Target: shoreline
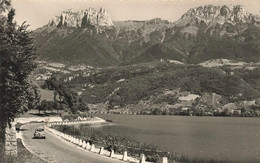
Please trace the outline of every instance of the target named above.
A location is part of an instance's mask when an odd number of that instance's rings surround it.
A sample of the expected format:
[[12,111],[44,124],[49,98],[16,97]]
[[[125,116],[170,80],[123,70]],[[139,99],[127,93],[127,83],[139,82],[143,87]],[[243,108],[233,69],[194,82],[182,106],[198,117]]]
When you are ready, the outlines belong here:
[[195,116],[179,115],[162,115],[146,114],[118,114],[108,113],[110,114],[102,113],[91,113],[91,115],[117,115],[122,116],[120,115],[125,116],[123,115],[128,116],[151,116],[158,117],[156,116],[161,117],[209,117],[216,118],[214,117],[219,118],[251,118],[249,119],[254,118],[260,118],[260,116],[251,116],[253,117],[247,116]]
[[[143,143],[133,139],[129,139],[128,137],[120,135],[116,135],[112,134],[115,136],[119,138],[119,139],[126,140],[129,142],[136,143],[146,144],[146,148],[139,147],[141,148],[136,148],[125,146],[123,142],[118,142],[119,146],[124,146],[124,147],[129,153],[131,157],[139,157],[136,155],[141,155],[139,154],[143,153],[147,156],[148,160],[146,161],[155,162],[156,162],[164,157],[168,157],[169,161],[180,162],[187,162],[202,161],[206,163],[209,162],[214,163],[227,162],[231,162],[227,160],[225,160],[225,161],[212,158],[210,159],[198,157],[189,157],[180,153],[170,152],[165,151],[160,148],[161,147],[154,149],[153,148],[158,145],[153,144],[149,144]],[[73,126],[66,127],[64,128],[68,128],[65,131],[67,132],[63,132],[62,129],[64,126],[60,126],[55,127],[55,125],[53,129],[54,129],[65,134],[70,133],[71,136],[71,133],[73,137],[77,137],[79,139],[85,140],[92,143],[97,144],[97,146],[103,146],[105,145],[101,143],[93,140],[84,139],[89,136],[92,137],[98,137],[98,139],[102,142],[108,141],[104,138],[112,135],[103,131],[94,130],[89,132],[90,129],[85,128],[88,133],[92,133],[89,135],[81,135],[73,134],[69,131],[75,131],[75,129],[70,130],[69,128],[73,128]],[[82,128],[76,128],[82,133],[85,126],[83,124],[79,124],[81,127],[81,125],[84,127]],[[122,155],[122,151],[118,153]],[[93,126],[86,126],[88,127],[92,127]],[[138,152],[133,152],[135,151],[140,151]],[[96,127],[95,124],[93,127]],[[113,126],[113,125],[114,124],[110,125]],[[103,125],[99,126],[102,127],[102,126]]]

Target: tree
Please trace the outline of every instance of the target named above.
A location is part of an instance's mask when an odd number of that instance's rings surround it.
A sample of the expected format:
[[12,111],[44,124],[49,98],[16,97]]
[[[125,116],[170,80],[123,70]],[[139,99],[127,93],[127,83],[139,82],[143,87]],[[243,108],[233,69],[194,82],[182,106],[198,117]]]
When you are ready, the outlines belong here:
[[88,111],[89,111],[89,109],[86,103],[82,102],[79,102],[78,106],[78,110],[83,112]]
[[53,109],[55,106],[54,102],[50,101],[47,101],[47,106],[46,110],[51,112],[52,113],[53,113]]
[[1,128],[0,139],[4,138],[4,128],[8,125],[20,114],[27,111],[34,106],[34,100],[35,95],[32,89],[31,84],[28,78],[30,74],[36,66],[34,62],[35,56],[35,47],[32,40],[31,36],[31,32],[27,30],[28,26],[23,23],[20,27],[14,21],[15,11],[10,5],[10,0],[1,0],[0,3],[0,78],[0,90],[1,94],[0,103],[0,122]]
[[63,110],[64,108],[63,104],[59,103],[58,102],[58,106],[56,108],[57,114],[59,110]]
[[157,108],[155,108],[152,112],[153,115],[160,115],[161,114],[161,110]]
[[50,90],[57,90],[61,88],[59,87],[62,87],[61,83],[59,82],[57,78],[57,74],[52,74],[50,78],[46,80],[45,81],[43,85],[42,86],[43,89],[47,89],[46,88]]
[[30,106],[30,108],[34,108],[37,109],[40,104],[41,95],[39,91],[36,86],[34,86],[32,87],[33,95],[34,96],[31,96],[30,100],[32,100],[32,106]]
[[0,3],[0,14],[1,14],[10,8],[11,4],[10,0],[1,0]]
[[37,108],[39,112],[40,115],[40,111],[45,111],[46,112],[47,105],[47,101],[45,100],[43,100]]

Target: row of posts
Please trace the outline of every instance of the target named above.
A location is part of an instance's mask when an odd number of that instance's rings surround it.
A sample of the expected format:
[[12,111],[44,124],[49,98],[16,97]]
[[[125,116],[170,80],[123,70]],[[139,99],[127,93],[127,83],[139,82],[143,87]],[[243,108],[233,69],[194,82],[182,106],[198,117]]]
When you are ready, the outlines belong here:
[[64,122],[55,122],[49,123],[49,126],[56,125],[65,125],[74,124],[78,124],[82,123],[91,122],[86,120],[84,121],[78,121]]
[[[71,136],[58,131],[54,129],[51,129],[47,127],[47,129],[51,131],[55,134],[66,140],[83,148],[84,149],[88,150],[92,152],[96,151],[95,150],[95,146],[94,144],[90,145],[89,142],[83,141],[82,140]],[[145,161],[146,159],[144,154],[141,154],[139,163],[144,163],[147,161]],[[128,160],[127,151],[124,151],[122,158],[123,161],[127,161]],[[101,155],[105,154],[104,153],[104,147],[100,147],[99,152],[97,152]],[[109,155],[109,157],[113,158],[115,155],[114,156],[114,151],[112,148]],[[168,163],[168,161],[167,157],[163,157],[162,159],[162,163]]]

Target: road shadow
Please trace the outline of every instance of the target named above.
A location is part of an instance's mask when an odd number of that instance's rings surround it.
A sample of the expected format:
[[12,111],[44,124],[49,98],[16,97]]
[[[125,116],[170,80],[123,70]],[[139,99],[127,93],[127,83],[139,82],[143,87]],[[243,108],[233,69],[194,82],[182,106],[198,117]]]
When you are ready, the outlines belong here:
[[32,139],[39,139],[39,140],[43,139],[43,140],[47,138],[38,138],[32,137]]
[[23,129],[16,129],[17,132],[29,130],[25,128],[21,128]]
[[50,116],[56,116],[59,114],[55,113],[29,113],[30,115],[42,117],[46,117],[47,115],[47,117]]

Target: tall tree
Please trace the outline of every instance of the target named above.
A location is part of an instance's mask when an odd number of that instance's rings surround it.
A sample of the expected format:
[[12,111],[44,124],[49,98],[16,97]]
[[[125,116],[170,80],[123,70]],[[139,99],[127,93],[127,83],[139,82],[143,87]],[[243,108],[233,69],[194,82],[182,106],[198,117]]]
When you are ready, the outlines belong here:
[[31,36],[31,32],[27,30],[28,26],[24,23],[20,26],[14,21],[15,11],[10,5],[10,0],[0,0],[0,128],[0,132],[1,140],[4,140],[4,131],[5,127],[13,121],[15,117],[24,112],[29,110],[35,104],[34,100],[35,95],[35,91],[32,89],[31,84],[28,78],[30,74],[36,66],[34,61],[35,57],[35,47],[32,40]]
[[4,14],[2,13],[6,12],[6,10],[10,9],[11,4],[10,0],[0,0],[0,14]]

